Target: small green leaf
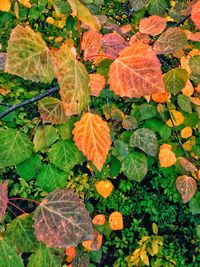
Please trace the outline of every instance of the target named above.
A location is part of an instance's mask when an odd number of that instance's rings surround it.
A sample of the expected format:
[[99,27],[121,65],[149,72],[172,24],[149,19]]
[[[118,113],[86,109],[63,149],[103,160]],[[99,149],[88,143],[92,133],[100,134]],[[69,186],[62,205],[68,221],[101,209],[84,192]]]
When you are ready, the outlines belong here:
[[163,79],[164,81],[165,86],[167,91],[175,95],[185,87],[188,78],[188,74],[186,70],[180,68],[176,68],[171,70],[166,73]]
[[12,129],[0,129],[0,168],[7,167],[7,166],[16,165],[21,162],[25,160],[31,156],[32,152],[33,145],[29,139],[26,135],[16,130]]
[[178,104],[180,108],[186,112],[190,113],[191,115],[192,111],[192,108],[190,98],[187,96],[182,94],[180,95],[179,95],[177,99],[178,99]]
[[189,62],[189,66],[191,70],[192,74],[191,72],[190,79],[197,84],[200,83],[200,55],[195,55],[197,56],[192,56],[194,57],[190,58]]
[[122,169],[121,169],[128,178],[128,179],[136,181],[141,182],[145,176],[147,172],[148,167],[147,162],[147,160],[144,154],[143,153],[135,152],[130,152],[127,157],[123,160],[122,165]]
[[114,143],[116,154],[115,156],[120,160],[121,160],[127,156],[128,154],[128,144],[127,144],[120,140],[115,140]]
[[191,211],[193,215],[199,214],[200,212],[200,192],[197,192],[194,197],[190,200],[189,204],[190,210]]
[[154,15],[163,16],[168,7],[168,1],[166,0],[161,0],[163,1],[157,0],[151,0],[151,1],[148,7],[148,11],[150,15]]

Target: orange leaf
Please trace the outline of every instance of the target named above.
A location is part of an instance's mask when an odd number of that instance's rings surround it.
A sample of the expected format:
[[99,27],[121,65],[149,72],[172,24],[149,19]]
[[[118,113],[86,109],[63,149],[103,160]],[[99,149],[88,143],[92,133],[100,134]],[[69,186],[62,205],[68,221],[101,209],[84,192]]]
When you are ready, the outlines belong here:
[[66,248],[66,251],[65,251],[67,258],[66,257],[66,262],[70,263],[75,257],[76,253],[75,247],[70,247]]
[[107,198],[111,193],[113,189],[113,185],[112,184],[109,180],[105,180],[105,181],[102,180],[98,182],[95,186],[98,193],[105,198]]
[[151,95],[153,96],[151,96],[153,101],[157,103],[164,103],[168,101],[169,101],[170,95],[168,92],[165,92],[161,93],[156,93]]
[[184,176],[179,176],[176,180],[176,187],[178,191],[181,195],[183,203],[185,203],[189,202],[194,195],[197,189],[197,185],[195,180],[189,176],[183,175]]
[[10,91],[10,89],[6,88],[0,88],[0,94],[4,96],[6,96]]
[[181,132],[181,137],[183,138],[187,138],[191,136],[192,136],[192,131],[191,127],[186,127],[182,129]]
[[161,167],[169,167],[175,164],[176,160],[176,157],[173,151],[172,152],[172,148],[171,145],[165,144],[164,144],[160,146],[159,157],[159,159]]
[[0,11],[9,12],[9,11],[11,7],[11,0],[0,0]]
[[200,106],[200,98],[198,97],[190,97],[191,102],[196,105],[199,106]]
[[104,87],[106,83],[105,77],[97,73],[93,74],[89,74],[91,89],[91,95],[96,96],[98,96],[101,91]]
[[200,94],[200,84],[198,84],[196,88],[195,86],[195,91]]
[[120,230],[124,228],[123,225],[123,218],[121,213],[119,212],[114,212],[110,214],[109,218],[109,222],[112,230]]
[[197,170],[196,166],[193,164],[188,160],[182,157],[178,157],[180,158],[177,158],[177,163],[183,168],[184,168],[185,171],[190,172],[196,172]]
[[87,159],[92,161],[95,166],[99,171],[101,170],[104,163],[108,154],[111,145],[110,134],[110,130],[107,123],[104,121],[102,119],[99,115],[89,113],[85,113],[81,118],[81,120],[75,123],[75,127],[73,131],[75,144],[83,153],[87,158]]
[[139,29],[141,33],[150,34],[148,35],[155,36],[159,34],[162,33],[166,26],[166,19],[156,15],[145,18],[140,20],[140,22]]
[[99,33],[93,30],[89,30],[83,34],[82,44],[82,48],[84,51],[84,59],[92,60],[96,58],[96,56],[99,52],[101,48],[101,43],[102,35]]
[[124,25],[120,28],[123,33],[127,33],[131,31],[132,31],[132,26],[129,24],[125,24],[127,25]]
[[181,112],[180,112],[176,110],[170,110],[171,117],[172,119],[167,120],[166,123],[169,127],[173,127],[173,125],[174,123],[174,126],[178,126],[182,124],[184,120],[184,117]]
[[130,39],[129,44],[131,45],[139,41],[145,44],[149,44],[150,43],[150,39],[148,34],[143,34],[139,32],[137,32],[137,33],[133,35]]
[[194,92],[194,89],[192,84],[190,80],[188,79],[186,84],[184,88],[181,90],[183,94],[187,96],[191,96]]
[[191,17],[192,20],[197,28],[198,29],[200,29],[200,1],[196,1],[198,2],[192,6]]
[[93,238],[90,240],[89,240],[82,242],[82,244],[85,248],[86,250],[90,251],[94,250],[97,251],[101,248],[102,244],[102,235],[100,233],[96,232],[93,233]]
[[127,47],[122,50],[119,54],[118,58],[111,64],[109,74],[109,78],[108,82],[112,90],[118,95],[122,97],[127,96],[132,98],[135,97],[135,98],[140,97],[158,92],[162,92],[165,91],[160,67],[161,65],[159,61],[153,52],[151,47],[140,42],[135,42],[131,47]]
[[96,225],[104,225],[106,220],[105,215],[101,214],[96,215],[93,219],[92,222],[92,223]]

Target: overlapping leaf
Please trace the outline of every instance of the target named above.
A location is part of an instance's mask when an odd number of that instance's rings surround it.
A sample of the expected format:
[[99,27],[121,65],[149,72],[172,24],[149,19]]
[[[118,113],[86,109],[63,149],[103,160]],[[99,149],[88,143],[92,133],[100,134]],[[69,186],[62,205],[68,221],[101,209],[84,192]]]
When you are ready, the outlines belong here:
[[110,84],[110,88],[118,95],[122,97],[126,96],[131,97],[139,97],[152,94],[157,92],[161,92],[165,91],[162,79],[162,74],[160,68],[161,66],[151,47],[142,43],[138,41],[130,47],[126,47],[119,53],[119,57],[111,64],[109,74],[109,78],[108,83]]
[[55,72],[58,79],[58,82],[60,86],[60,93],[63,107],[66,115],[69,116],[74,114],[78,114],[85,108],[88,103],[91,90],[89,84],[89,77],[86,69],[84,65],[76,59],[76,53],[75,48],[68,44],[63,44],[59,50],[54,54],[54,58]]
[[183,176],[179,176],[176,180],[176,187],[179,192],[181,195],[183,203],[186,203],[190,201],[194,195],[197,189],[197,184],[195,180],[191,177],[184,175]]
[[93,30],[89,30],[89,31],[83,33],[82,44],[82,48],[84,51],[84,58],[90,60],[95,59],[101,48],[101,44],[102,36],[101,34]]
[[34,222],[35,233],[39,241],[43,241],[46,245],[52,247],[65,248],[71,246],[76,246],[80,243],[84,241],[89,239],[93,231],[92,228],[92,224],[88,212],[84,206],[83,202],[78,197],[72,190],[64,190],[58,189],[48,195],[37,208],[34,214]]
[[155,36],[161,33],[162,33],[166,26],[166,19],[159,16],[154,15],[147,18],[141,19],[140,22],[139,28],[140,32],[146,34],[150,34],[151,36]]
[[102,118],[95,114],[87,113],[86,113],[82,116],[81,120],[75,123],[75,127],[73,131],[75,144],[83,153],[87,158],[89,161],[90,159],[99,171],[100,171],[105,161],[109,151],[111,143],[110,136],[110,131],[108,126],[107,123],[102,120]]
[[200,30],[200,1],[198,1],[192,6],[191,17],[191,18],[198,30],[199,28]]
[[89,74],[90,79],[91,93],[94,96],[98,96],[101,91],[104,87],[106,83],[105,77],[104,76],[97,73],[93,73],[95,74]]
[[153,47],[154,51],[158,54],[169,54],[177,51],[177,50],[185,48],[188,44],[186,34],[180,28],[176,27],[174,28],[168,28],[159,38],[155,43]]
[[189,66],[191,70],[191,74],[190,79],[196,83],[196,84],[200,83],[200,55],[196,55],[192,57],[189,60]]
[[46,97],[38,102],[38,108],[41,117],[44,122],[49,122],[53,124],[61,124],[67,121],[68,119],[68,118],[65,113],[62,106],[62,102],[59,99],[51,97]]
[[14,165],[16,165],[21,162],[29,158],[32,153],[33,145],[29,139],[28,136],[16,130],[12,129],[0,129],[0,167],[4,167]]
[[7,57],[5,71],[19,76],[25,79],[28,79],[33,81],[38,82],[50,83],[54,77],[54,73],[50,54],[49,50],[46,44],[42,38],[40,33],[36,33],[28,26],[24,27],[19,25],[12,30],[8,44],[7,53]]
[[7,183],[0,183],[0,222],[2,221],[5,215],[7,207],[8,201],[8,194]]

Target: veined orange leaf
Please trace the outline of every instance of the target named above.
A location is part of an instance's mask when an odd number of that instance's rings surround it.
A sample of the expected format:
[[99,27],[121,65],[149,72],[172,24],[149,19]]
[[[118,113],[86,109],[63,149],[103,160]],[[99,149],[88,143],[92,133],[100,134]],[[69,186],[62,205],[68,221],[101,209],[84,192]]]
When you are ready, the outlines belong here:
[[101,34],[91,29],[91,30],[88,31],[83,33],[82,44],[82,48],[84,51],[84,59],[87,60],[92,60],[96,58],[96,56],[99,52],[101,48],[101,44],[102,36]]
[[109,74],[109,78],[108,82],[112,90],[118,95],[122,97],[127,96],[131,98],[136,97],[140,97],[158,92],[165,92],[163,81],[162,80],[161,65],[159,61],[153,51],[151,47],[140,42],[135,42],[131,47],[127,47],[122,50],[119,54],[118,58],[111,64]]
[[54,53],[54,59],[55,71],[58,81],[60,88],[60,93],[63,107],[66,115],[69,116],[74,114],[78,114],[88,105],[91,90],[89,84],[89,76],[86,69],[84,65],[76,59],[76,53],[75,49],[72,45],[63,43],[60,49]]
[[72,133],[74,134],[74,140],[76,145],[83,153],[87,158],[87,159],[92,161],[92,162],[99,171],[101,170],[104,163],[108,154],[111,145],[110,134],[110,130],[107,123],[104,121],[102,119],[99,115],[89,113],[85,113],[81,118],[81,120],[75,123],[75,127]]
[[80,20],[84,23],[91,27],[94,30],[99,31],[100,29],[100,24],[97,18],[98,17],[93,16],[89,9],[83,4],[78,0],[68,0],[69,5],[70,5],[73,12],[73,15],[77,16],[79,20]]
[[97,73],[93,73],[95,74],[89,74],[90,81],[91,91],[91,95],[96,96],[98,96],[101,91],[104,87],[106,83],[105,77],[104,76]]
[[10,38],[8,42],[7,55],[5,71],[9,73],[17,75],[25,79],[28,79],[33,81],[38,82],[50,83],[54,77],[54,73],[50,54],[49,50],[47,46],[40,33],[36,33],[28,26],[24,27],[19,25],[13,29],[11,33]]
[[159,159],[161,167],[169,167],[175,164],[176,160],[176,157],[173,151],[172,152],[172,148],[171,145],[165,144],[164,144],[160,146],[159,157]]
[[166,26],[166,19],[156,15],[154,15],[147,18],[141,19],[140,22],[139,29],[141,33],[145,33],[151,35],[151,36],[155,36],[161,33],[162,33]]
[[200,1],[198,1],[192,6],[191,17],[191,18],[198,30],[199,28],[200,30]]
[[194,195],[197,189],[197,184],[195,180],[191,177],[184,175],[183,176],[179,176],[176,180],[176,187],[178,191],[181,195],[183,203],[185,203],[189,202]]

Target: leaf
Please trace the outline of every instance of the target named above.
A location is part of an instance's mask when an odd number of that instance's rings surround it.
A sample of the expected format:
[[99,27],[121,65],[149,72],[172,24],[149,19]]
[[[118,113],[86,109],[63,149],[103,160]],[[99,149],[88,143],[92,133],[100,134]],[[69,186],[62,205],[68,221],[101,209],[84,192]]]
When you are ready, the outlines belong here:
[[64,253],[62,253],[58,250],[53,248],[49,248],[44,245],[45,244],[40,243],[40,244],[36,249],[34,253],[30,256],[29,260],[28,267],[61,267],[63,266],[62,261],[63,263]]
[[49,159],[51,163],[52,163],[57,167],[66,172],[69,172],[76,164],[81,163],[82,159],[82,155],[77,148],[74,143],[70,140],[62,140],[62,139],[58,141],[49,149],[48,154]]
[[128,116],[124,118],[122,122],[122,127],[127,130],[133,130],[137,128],[138,128],[138,124],[136,119],[132,116]]
[[172,119],[167,120],[166,123],[169,127],[172,127],[181,125],[184,121],[184,117],[182,113],[176,110],[170,110],[171,118]]
[[49,125],[45,125],[42,127],[38,127],[35,133],[33,141],[34,147],[34,151],[37,152],[39,151],[44,152],[48,149],[47,148],[51,146],[58,138],[58,136],[56,130],[53,126]]
[[188,127],[183,128],[181,131],[181,137],[183,138],[187,138],[191,136],[192,136],[192,128],[188,126]]
[[182,157],[178,157],[177,160],[177,162],[185,171],[190,172],[197,172],[197,169],[195,165],[193,164],[188,160]]
[[189,113],[192,114],[192,108],[190,98],[188,96],[181,94],[183,95],[178,95],[178,97],[177,98],[179,107],[184,111]]
[[51,97],[47,97],[45,98],[44,98],[38,102],[38,108],[40,115],[40,116],[43,121],[44,122],[48,122],[54,124],[61,124],[67,121],[68,119],[68,117],[66,116],[62,106],[62,102],[59,99]]
[[92,232],[92,226],[88,211],[86,210],[82,201],[72,190],[57,189],[49,194],[41,203],[37,208],[34,213],[34,222],[35,233],[38,241],[42,241],[48,246],[52,247],[65,248],[71,246],[76,246],[80,243],[88,239]]
[[168,54],[176,52],[177,50],[185,48],[188,44],[186,34],[180,28],[176,27],[170,27],[164,32],[154,44],[153,49],[157,54]]
[[200,1],[197,1],[193,6],[192,4],[191,18],[195,25],[197,29],[200,29]]
[[189,98],[191,102],[197,106],[200,106],[200,98],[198,97],[191,97]]
[[[158,228],[157,224],[153,223],[152,226],[152,228],[154,235],[158,235]],[[157,254],[156,252],[155,254]]]
[[134,147],[137,147],[142,150],[147,154],[155,157],[157,155],[158,149],[158,143],[157,138],[155,134],[152,130],[145,128],[140,128],[133,133],[130,139],[130,145]]
[[103,214],[99,214],[97,215],[93,218],[92,223],[96,225],[104,225],[106,221],[105,215]]
[[4,183],[0,183],[0,221],[1,223],[5,215],[7,207],[8,201],[8,193],[7,184],[5,181]]
[[32,225],[33,223],[30,215],[28,214],[24,214],[20,216],[19,216],[8,224],[5,234],[5,237],[9,239],[12,243],[13,246],[17,248],[20,252],[24,252],[26,253],[35,251],[35,247],[37,246],[37,242]]
[[12,267],[10,266],[19,267],[24,267],[23,261],[21,257],[22,256],[17,255],[16,250],[15,252],[15,247],[14,247],[9,244],[9,240],[5,239],[0,236],[0,251],[1,267]]
[[85,113],[81,118],[81,120],[75,123],[75,127],[72,133],[74,134],[74,140],[76,145],[83,153],[86,156],[88,160],[92,161],[92,162],[99,171],[101,170],[108,154],[111,145],[110,134],[110,130],[107,123],[102,120],[101,117],[95,114],[87,113]]
[[89,74],[90,81],[91,91],[91,95],[98,97],[99,94],[106,84],[106,82],[105,77],[97,73],[93,74]]
[[83,247],[88,251],[93,251],[91,250],[97,251],[101,248],[102,244],[102,235],[100,233],[96,232],[94,232],[92,238],[89,240],[85,240],[87,241],[82,242]]
[[145,265],[149,265],[149,256],[148,258],[147,253],[145,249],[146,248],[142,249],[141,248],[140,257],[142,261]]
[[162,93],[156,93],[151,95],[153,101],[157,103],[164,103],[168,101],[169,101],[170,97],[170,94],[168,92],[164,92]]
[[101,34],[93,30],[89,30],[89,31],[83,33],[82,44],[82,48],[84,51],[84,59],[87,60],[92,60],[96,58],[96,56],[99,52],[101,48],[101,44],[102,36]]
[[112,192],[113,188],[113,184],[108,180],[102,180],[98,182],[95,186],[97,191],[100,195],[106,199]]
[[19,3],[23,5],[23,6],[27,8],[31,8],[32,4],[31,6],[30,0],[18,0]]
[[184,88],[181,90],[183,94],[187,96],[191,96],[194,92],[194,88],[190,80],[188,79],[186,84]]
[[84,65],[76,59],[76,53],[75,48],[67,44],[63,43],[59,50],[54,53],[54,63],[56,76],[57,76],[60,89],[59,94],[60,92],[63,107],[66,115],[69,116],[75,114],[79,114],[87,105],[89,103],[89,99],[91,90],[89,86],[89,76],[86,69]]
[[65,253],[67,257],[66,260],[66,262],[70,263],[75,257],[76,255],[76,251],[75,247],[68,247],[67,249],[66,247]]
[[172,152],[172,148],[171,145],[165,144],[163,144],[160,146],[159,157],[160,166],[166,168],[171,166],[175,164],[176,162],[176,157],[173,151]]
[[101,29],[100,24],[98,20],[95,16],[93,16],[89,9],[78,0],[68,0],[68,2],[70,5],[74,15],[78,17],[78,19],[82,21],[84,23],[91,27],[93,30],[98,31]]
[[9,0],[0,0],[0,11],[9,12],[9,11],[11,7],[11,1]]
[[191,70],[191,72],[190,79],[197,84],[200,83],[200,55],[198,55],[191,57],[189,60],[189,66]]
[[141,9],[147,5],[149,1],[150,0],[131,0],[129,1],[131,5],[131,6],[135,12],[136,11],[137,11]]
[[174,95],[181,91],[185,86],[188,78],[188,75],[186,70],[180,68],[176,68],[171,70],[170,70],[165,74],[163,79],[165,86],[166,90],[170,93],[174,94]]
[[31,156],[32,152],[33,145],[29,139],[28,136],[16,130],[12,129],[0,129],[0,168],[3,168],[9,166],[16,165],[21,162],[25,160]]
[[163,1],[157,0],[151,0],[150,5],[149,3],[148,10],[149,14],[154,15],[163,16],[168,7],[168,1],[166,0],[161,0]]
[[149,16],[151,17],[145,18],[140,20],[139,28],[140,32],[144,34],[148,34],[152,36],[155,36],[163,32],[166,26],[166,19],[156,15],[152,16]]
[[197,185],[196,181],[192,178],[188,176],[184,175],[183,176],[179,176],[176,180],[176,187],[178,191],[181,195],[183,203],[186,203],[190,201],[194,195],[197,189]]
[[122,97],[127,96],[132,98],[135,97],[140,97],[158,92],[164,91],[164,87],[160,67],[161,66],[151,47],[140,42],[135,42],[131,47],[127,47],[120,51],[118,58],[112,63],[110,67],[108,84],[110,84],[110,88],[114,91],[114,93]]
[[194,197],[193,197],[189,203],[190,210],[192,213],[192,215],[200,214],[200,204],[199,206],[200,200],[200,192],[197,192]]
[[48,165],[44,164],[43,165],[39,173],[36,177],[36,184],[43,190],[47,192],[51,192],[57,188],[64,188],[66,184],[67,178],[67,173],[56,168],[51,164]]
[[17,75],[25,79],[31,80],[35,82],[39,82],[50,83],[54,77],[54,73],[49,50],[46,44],[42,38],[40,33],[36,33],[28,26],[24,27],[19,25],[13,29],[11,33],[10,38],[8,42],[7,55],[5,71],[12,74]]
[[123,223],[123,218],[121,213],[116,211],[116,212],[111,213],[109,217],[109,221],[111,229],[114,230],[122,230],[124,228]]
[[147,165],[147,160],[144,154],[143,153],[135,152],[130,152],[127,157],[123,160],[122,165],[122,169],[121,169],[127,177],[128,179],[133,180],[139,182],[141,182],[144,178],[147,173],[148,166]]

